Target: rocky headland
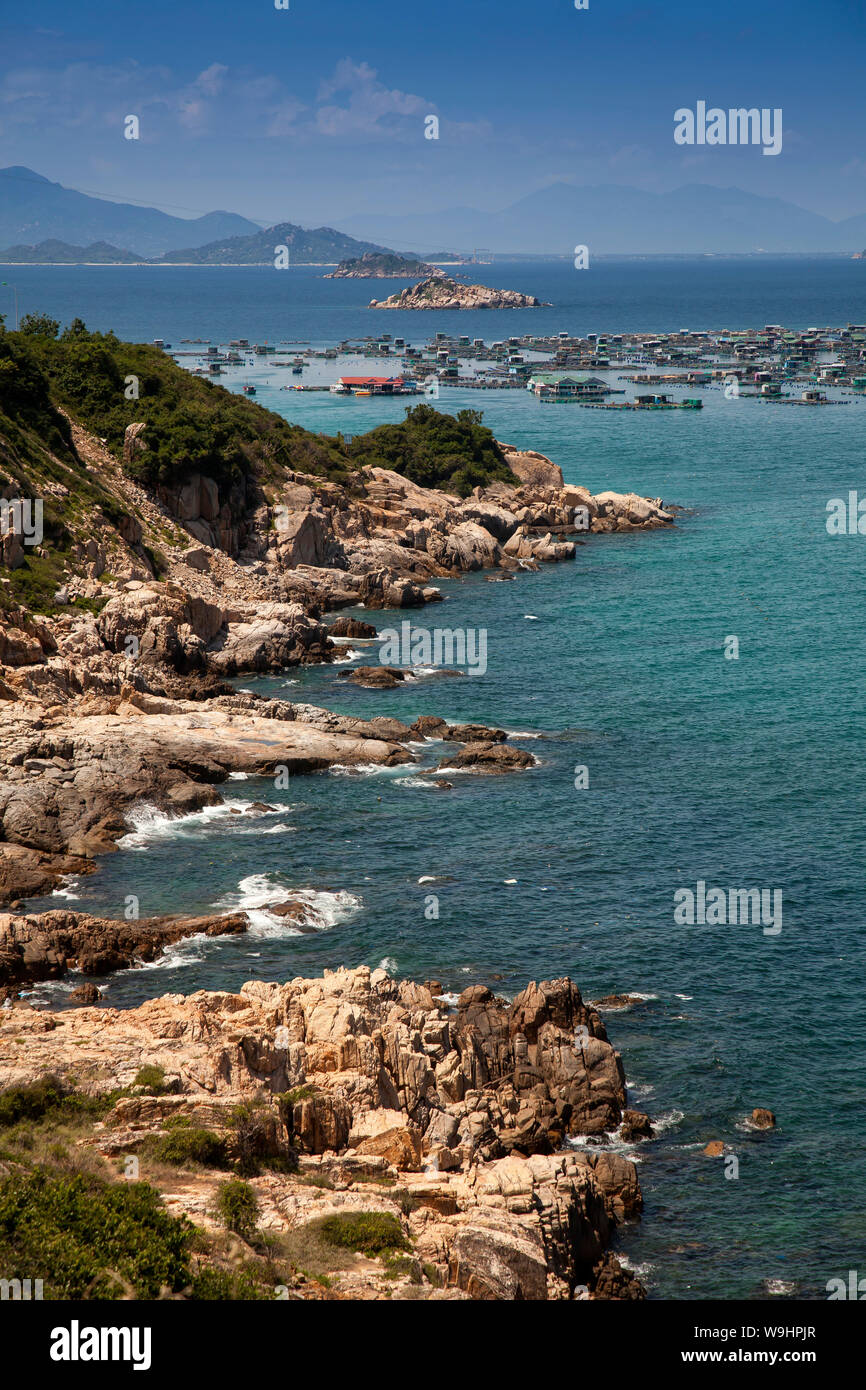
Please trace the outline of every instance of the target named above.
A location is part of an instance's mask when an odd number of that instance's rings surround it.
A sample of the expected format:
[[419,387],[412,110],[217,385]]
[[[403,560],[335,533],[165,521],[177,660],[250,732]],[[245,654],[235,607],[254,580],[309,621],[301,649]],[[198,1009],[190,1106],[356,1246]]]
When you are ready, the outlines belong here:
[[[434,580],[488,567],[512,573],[574,558],[581,532],[616,532],[670,526],[674,516],[657,500],[567,486],[558,467],[542,455],[499,445],[511,482],[496,480],[462,497],[418,485],[401,474],[376,466],[364,466],[344,484],[289,470],[268,490],[250,483],[223,502],[215,480],[193,473],[179,486],[148,492],[125,477],[100,440],[74,425],[78,456],[110,483],[120,518],[94,511],[62,577],[57,614],[36,614],[11,602],[0,614],[0,762],[0,903],[10,903],[48,891],[62,875],[85,871],[125,833],[127,812],[139,800],[179,814],[221,801],[219,787],[233,772],[272,776],[278,766],[293,774],[352,764],[414,762],[410,721],[362,721],[237,691],[226,681],[232,677],[334,659],[342,650],[334,635],[369,641],[377,629],[353,619],[326,620],[327,611],[354,604],[368,610],[421,608],[442,598]],[[468,738],[452,764],[481,773],[525,770],[535,763],[531,754],[482,735]],[[399,685],[403,674],[382,666],[355,670],[353,678],[384,689]],[[148,449],[146,427],[133,423],[126,430],[124,453],[128,464]],[[27,558],[17,536],[7,535],[0,558],[12,575]],[[164,574],[156,579],[151,558],[159,544]]]
[[[242,1163],[257,1201],[259,1235],[271,1246],[307,1235],[305,1250],[330,1219],[387,1217],[403,1252],[397,1261],[355,1256],[311,1277],[298,1271],[284,1276],[292,1297],[524,1300],[641,1299],[644,1290],[608,1250],[616,1226],[640,1216],[641,1194],[633,1162],[600,1146],[614,1129],[647,1118],[627,1110],[623,1069],[599,1016],[568,978],[530,985],[509,1004],[478,985],[450,1003],[435,981],[416,985],[364,967],[281,984],[248,983],[236,994],[170,995],[123,1012],[97,1006],[51,1013],[20,1005],[0,1011],[0,1096],[53,1078],[57,1085],[107,1100],[102,1119],[77,1139],[78,1163],[119,1164],[159,1190],[172,1216],[186,1215],[203,1234],[199,1249],[215,1234],[214,1197],[227,1162]],[[154,1163],[154,1145],[167,1135],[191,1132],[225,1148],[219,1164]],[[254,1259],[250,1234],[210,1258],[234,1267]],[[16,1171],[6,1156],[0,1174]]]
[[[0,490],[4,501],[45,500],[45,533],[33,547],[9,526],[0,537],[0,902],[0,1048],[0,1120],[60,1085],[108,1108],[99,1123],[75,1142],[98,1165],[133,1154],[172,1212],[209,1228],[219,1174],[148,1166],[149,1142],[178,1124],[211,1133],[233,1163],[240,1122],[266,1239],[294,1239],[300,1228],[355,1212],[387,1216],[407,1264],[341,1263],[333,1297],[633,1298],[643,1291],[607,1250],[614,1226],[641,1210],[635,1168],[598,1145],[614,1130],[637,1139],[650,1133],[646,1118],[627,1110],[622,1066],[596,1013],[567,979],[530,987],[509,1004],[476,985],[451,1006],[436,983],[411,984],[362,968],[289,983],[248,983],[239,994],[168,996],[124,1012],[100,1007],[99,978],[150,961],[183,937],[242,934],[251,926],[244,911],[117,921],[70,910],[27,911],[27,900],[46,894],[66,875],[91,873],[130,829],[130,813],[143,804],[176,816],[221,804],[232,776],[287,777],[371,764],[402,765],[448,792],[447,768],[478,775],[532,775],[535,756],[484,723],[450,725],[435,716],[355,718],[234,688],[229,678],[336,659],[344,643],[375,643],[377,627],[337,609],[418,610],[443,598],[437,580],[486,569],[507,579],[550,562],[574,561],[585,534],[671,527],[674,514],[658,500],[567,485],[551,459],[495,441],[475,411],[448,418],[426,407],[352,442],[315,436],[187,376],[155,351],[77,330],[51,345],[48,327],[37,349],[0,330],[0,365],[11,360],[22,383],[11,413],[0,403]],[[50,395],[103,370],[109,384],[142,363],[160,379],[164,405],[145,421]],[[29,988],[78,974],[72,1009],[32,1008]],[[369,663],[351,674],[372,687],[413,689],[404,669]],[[212,441],[212,471],[190,465],[182,453],[190,429]],[[331,1297],[329,1276],[308,1280],[292,1265],[291,1297]],[[90,375],[53,377],[53,354],[87,361]],[[305,930],[309,905],[285,900],[268,908]],[[422,766],[418,751],[430,739],[442,743],[440,762]],[[267,818],[275,808],[257,801],[230,814]],[[154,1089],[135,1080],[142,1068],[164,1079]],[[252,1254],[239,1235],[231,1260]],[[6,1154],[0,1174],[20,1171]]]

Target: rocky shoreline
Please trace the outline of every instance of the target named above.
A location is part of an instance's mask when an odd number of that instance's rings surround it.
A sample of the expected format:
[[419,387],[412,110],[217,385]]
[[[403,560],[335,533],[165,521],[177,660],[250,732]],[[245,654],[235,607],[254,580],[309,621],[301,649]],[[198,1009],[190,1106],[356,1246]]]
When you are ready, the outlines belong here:
[[[543,455],[500,445],[514,482],[495,482],[461,499],[382,468],[364,467],[346,486],[294,472],[271,493],[250,490],[222,505],[213,481],[194,473],[181,488],[152,497],[119,475],[100,443],[76,426],[76,447],[92,468],[108,469],[131,514],[114,526],[105,517],[64,584],[63,598],[102,602],[99,612],[40,617],[22,608],[0,612],[0,765],[0,906],[45,893],[65,874],[88,872],[126,830],[125,814],[139,800],[179,814],[220,802],[218,787],[234,772],[273,777],[280,766],[290,774],[314,772],[339,764],[417,762],[406,745],[419,737],[408,721],[348,719],[320,709],[236,692],[226,679],[246,672],[278,672],[292,665],[332,661],[340,651],[331,634],[370,638],[376,628],[338,617],[329,628],[322,615],[338,607],[418,608],[442,599],[434,579],[490,568],[512,573],[576,557],[576,533],[620,532],[671,526],[674,515],[655,500],[564,485],[560,469]],[[482,727],[459,737],[458,766],[479,773],[527,770],[535,760]],[[159,533],[169,569],[158,581],[146,566],[145,541]],[[147,448],[145,426],[127,428],[126,453],[133,458]],[[389,688],[400,680],[382,665],[364,683]],[[14,568],[21,546],[9,534],[0,561]],[[174,526],[174,544],[166,545],[166,520]],[[364,681],[364,668],[348,675]]]
[[[638,1218],[642,1204],[635,1163],[600,1146],[615,1128],[634,1138],[651,1133],[646,1116],[627,1110],[623,1068],[598,1015],[568,978],[530,985],[510,1003],[475,985],[451,1004],[436,981],[417,984],[362,967],[283,984],[247,983],[238,994],[210,993],[164,997],[123,1012],[94,1006],[50,1014],[21,1004],[0,1011],[0,1091],[34,1084],[49,1075],[92,1096],[120,1095],[78,1149],[108,1162],[139,1160],[138,1177],[157,1186],[170,1213],[185,1215],[204,1231],[213,1230],[213,1198],[220,1174],[193,1166],[173,1172],[148,1164],[149,1143],[180,1124],[223,1141],[231,1155],[239,1145],[238,1106],[246,1117],[242,1138],[262,1229],[270,1240],[315,1230],[325,1217],[374,1214],[392,1217],[408,1254],[394,1269],[360,1257],[319,1278],[294,1277],[291,1297],[523,1300],[641,1299],[645,1291],[608,1249],[618,1224]],[[231,1254],[236,1264],[253,1253],[239,1237]],[[142,1066],[159,1085],[141,1086]]]
[[[238,484],[228,496],[206,475],[148,493],[122,472],[101,442],[73,423],[76,452],[117,501],[97,511],[59,590],[60,611],[46,617],[6,602],[0,615],[0,907],[0,1051],[0,1092],[57,1077],[98,1097],[121,1087],[124,1093],[88,1141],[96,1162],[140,1152],[174,1120],[230,1136],[237,1105],[252,1103],[264,1169],[252,1180],[270,1239],[337,1212],[377,1212],[398,1220],[411,1272],[396,1280],[373,1260],[335,1274],[335,1284],[292,1276],[292,1297],[643,1298],[643,1288],[608,1252],[615,1225],[639,1215],[641,1200],[634,1164],[600,1146],[615,1129],[634,1142],[653,1133],[645,1116],[627,1110],[623,1069],[597,1014],[567,979],[530,987],[509,1004],[476,985],[450,1004],[437,983],[413,984],[364,967],[286,984],[249,983],[237,994],[170,995],[124,1012],[100,1007],[99,977],[152,960],[184,937],[244,933],[247,914],[115,921],[69,910],[27,913],[26,900],[49,892],[65,875],[90,873],[129,829],[129,812],[142,802],[175,815],[225,803],[222,789],[233,775],[290,776],[361,764],[408,765],[446,790],[445,767],[482,775],[529,772],[537,760],[498,729],[437,719],[355,718],[234,689],[226,678],[336,659],[341,641],[374,641],[377,628],[353,616],[324,617],[338,607],[419,608],[442,599],[434,580],[485,569],[505,574],[575,558],[581,534],[670,527],[674,516],[658,499],[565,486],[560,469],[541,454],[497,444],[509,476],[457,497],[381,467],[363,466],[344,483],[296,472]],[[160,1169],[150,1175],[170,1210],[208,1227],[217,1177],[197,1170],[171,1179]],[[79,974],[70,1009],[34,1009],[26,999],[29,986]],[[403,670],[379,664],[346,674],[374,688],[412,687]],[[148,449],[145,425],[126,428],[125,464]],[[12,571],[25,561],[17,536],[4,536],[0,563]],[[133,1082],[143,1063],[167,1079],[152,1095]],[[444,744],[439,765],[419,767],[418,747],[431,739]],[[304,928],[303,903],[273,905]],[[238,814],[266,816],[273,808],[256,802]],[[157,544],[165,565],[158,578],[152,560]]]

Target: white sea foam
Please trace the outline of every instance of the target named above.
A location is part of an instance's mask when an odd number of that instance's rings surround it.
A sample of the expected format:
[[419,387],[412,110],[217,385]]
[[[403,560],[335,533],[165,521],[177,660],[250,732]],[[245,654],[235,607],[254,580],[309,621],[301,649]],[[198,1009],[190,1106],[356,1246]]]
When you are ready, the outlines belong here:
[[450,1008],[456,1007],[459,1000],[459,994],[452,992],[446,992],[442,994],[434,997],[434,1002],[442,1004]]
[[397,962],[395,957],[391,956],[384,956],[380,962],[377,968],[384,970],[390,974],[392,974],[397,968]]
[[653,1129],[656,1134],[662,1133],[669,1129],[674,1128],[680,1124],[684,1117],[684,1112],[674,1109],[657,1117],[652,1118],[652,1123]]
[[651,1273],[655,1267],[653,1263],[649,1262],[636,1262],[620,1251],[616,1250],[616,1257],[620,1264],[624,1269],[642,1279],[646,1279]]
[[226,895],[214,905],[227,912],[245,912],[250,923],[249,936],[282,937],[304,934],[295,920],[278,916],[267,910],[270,905],[288,902],[301,902],[305,908],[302,925],[317,931],[326,931],[352,916],[361,907],[361,899],[346,891],[335,892],[305,888],[296,889],[277,884],[267,874],[252,874],[239,881],[237,891]]
[[591,1137],[580,1135],[569,1136],[565,1142],[568,1147],[584,1152],[593,1153],[607,1152],[627,1156],[631,1162],[638,1164],[643,1161],[643,1157],[638,1151],[638,1145],[637,1141],[628,1142],[623,1140],[618,1130],[611,1134],[607,1134],[600,1143],[598,1137]]
[[78,900],[81,896],[75,891],[79,885],[79,879],[74,876],[66,876],[61,880],[60,885],[53,890],[51,896],[56,897],[73,900]]
[[769,1294],[774,1295],[787,1295],[796,1292],[797,1285],[795,1281],[786,1280],[775,1278],[768,1278],[763,1281],[764,1286]]
[[250,774],[244,771],[233,771],[228,774],[228,780],[248,780],[250,775]]
[[393,767],[382,764],[372,763],[348,765],[337,763],[328,768],[330,773],[338,776],[355,775],[380,775],[402,771],[404,765],[397,765]]
[[131,830],[117,841],[119,848],[144,852],[154,844],[168,840],[197,838],[216,822],[238,820],[241,814],[259,815],[285,813],[287,807],[279,804],[269,805],[267,812],[251,812],[252,802],[233,799],[227,799],[218,804],[206,807],[194,812],[173,816],[148,803],[142,803],[132,808],[126,816]]
[[363,652],[354,648],[349,648],[344,656],[331,662],[331,666],[338,666],[348,664],[362,656]]

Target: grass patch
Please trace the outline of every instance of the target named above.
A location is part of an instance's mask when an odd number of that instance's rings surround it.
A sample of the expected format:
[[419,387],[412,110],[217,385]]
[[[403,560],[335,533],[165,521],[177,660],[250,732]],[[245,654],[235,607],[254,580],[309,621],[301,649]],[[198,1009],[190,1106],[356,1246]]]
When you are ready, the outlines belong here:
[[404,1235],[399,1220],[392,1213],[374,1212],[339,1212],[322,1218],[311,1224],[326,1244],[374,1256],[387,1252],[411,1249],[410,1244]]
[[265,1271],[256,1266],[246,1267],[238,1271],[228,1270],[212,1265],[202,1265],[193,1276],[191,1290],[192,1298],[199,1301],[267,1301],[273,1299],[275,1285],[279,1280],[268,1283]]
[[77,1090],[53,1075],[48,1075],[35,1082],[22,1086],[8,1088],[0,1093],[0,1130],[3,1136],[4,1150],[19,1158],[42,1152],[49,1157],[48,1151],[59,1139],[87,1131],[107,1114],[125,1092],[118,1090],[94,1096]]
[[396,1280],[408,1277],[412,1285],[419,1285],[423,1283],[422,1268],[417,1260],[404,1254],[395,1254],[384,1257],[384,1262],[385,1279]]
[[162,1134],[148,1137],[143,1146],[144,1152],[156,1161],[175,1167],[196,1166],[223,1169],[229,1166],[225,1139],[213,1131],[201,1126],[193,1125],[187,1117],[179,1116],[168,1121]]

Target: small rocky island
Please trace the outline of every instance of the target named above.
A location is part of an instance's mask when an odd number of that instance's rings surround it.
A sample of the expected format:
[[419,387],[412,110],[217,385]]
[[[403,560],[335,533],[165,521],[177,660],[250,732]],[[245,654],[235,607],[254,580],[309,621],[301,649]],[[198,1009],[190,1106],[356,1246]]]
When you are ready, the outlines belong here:
[[445,310],[540,307],[542,302],[538,298],[509,290],[498,290],[482,285],[460,285],[451,277],[438,273],[382,301],[372,300],[369,307],[382,309]]
[[323,278],[413,278],[418,279],[443,276],[444,272],[414,257],[404,257],[394,253],[368,252],[359,257],[346,259],[340,262],[336,269]]

